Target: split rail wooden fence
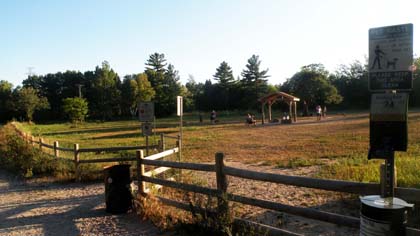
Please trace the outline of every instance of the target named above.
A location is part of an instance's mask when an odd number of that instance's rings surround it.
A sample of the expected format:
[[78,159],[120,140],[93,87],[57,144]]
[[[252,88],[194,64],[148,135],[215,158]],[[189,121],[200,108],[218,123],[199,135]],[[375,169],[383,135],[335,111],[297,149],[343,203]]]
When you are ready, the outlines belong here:
[[[224,153],[217,153],[215,156],[215,164],[204,164],[155,160],[144,158],[139,159],[140,166],[138,175],[140,186],[144,186],[144,182],[147,182],[173,188],[212,196],[218,199],[218,207],[217,214],[225,215],[229,209],[228,202],[231,201],[295,215],[348,227],[355,228],[360,228],[360,219],[356,217],[342,215],[314,209],[287,205],[275,202],[248,197],[230,193],[228,191],[228,176],[231,176],[253,180],[310,188],[363,195],[380,195],[380,184],[321,179],[297,176],[291,176],[253,171],[226,166],[224,163]],[[199,171],[214,172],[216,176],[217,188],[216,189],[161,179],[155,177],[149,176],[143,172],[145,164],[157,167],[166,167]],[[301,235],[274,227],[236,218],[233,223],[243,225],[249,225],[261,228],[267,231],[269,235]],[[397,187],[395,190],[396,196],[409,202],[420,202],[420,189]],[[159,197],[162,203],[182,209],[187,210],[193,210],[189,204],[179,202],[161,197]],[[407,235],[420,235],[420,230],[412,228],[406,228]],[[142,157],[142,151],[137,151],[137,156]],[[146,194],[141,192],[142,188],[139,188],[140,193]]]
[[[136,161],[138,192],[145,195],[151,192],[146,187],[146,182],[153,184],[211,196],[218,199],[218,206],[216,214],[226,215],[229,210],[229,201],[245,204],[313,219],[353,228],[360,228],[360,218],[308,208],[288,205],[239,195],[228,192],[228,176],[231,176],[253,180],[331,191],[364,195],[380,195],[381,185],[377,183],[364,183],[348,181],[331,180],[297,176],[291,176],[269,173],[264,173],[225,166],[223,153],[216,153],[215,158],[215,164],[204,164],[160,160],[164,157],[179,153],[179,137],[161,135],[158,145],[146,147],[142,146],[97,148],[80,148],[78,144],[74,144],[74,148],[61,148],[57,141],[52,145],[43,142],[41,137],[37,142],[34,138],[16,129],[20,135],[33,145],[38,144],[41,149],[45,147],[53,150],[55,156],[59,158],[59,151],[73,152],[76,171],[79,164],[103,162],[130,161]],[[197,171],[214,172],[216,176],[217,189],[168,180],[154,177],[172,168]],[[99,152],[120,151],[122,150],[136,150],[136,157],[127,157],[80,160],[80,152]],[[234,224],[249,227],[257,227],[266,231],[268,235],[288,235],[297,236],[301,234],[238,218],[234,218]],[[420,202],[420,189],[396,187],[395,196],[410,202]],[[162,203],[188,211],[195,210],[205,211],[203,209],[192,209],[189,204],[184,203],[162,197],[158,197]],[[177,147],[165,151],[165,138],[177,139]],[[145,157],[143,149],[147,148],[157,148],[162,152]],[[420,229],[406,228],[406,236],[420,235]],[[144,166],[155,166],[153,170],[146,172]]]
[[[44,141],[42,137],[37,138],[18,129],[14,123],[12,124],[17,133],[29,144],[33,146],[38,146],[41,151],[47,151],[46,149],[51,150],[55,158],[60,158],[60,151],[72,153],[74,158],[73,160],[75,165],[75,179],[79,181],[81,180],[79,164],[113,162],[132,161],[138,161],[141,156],[131,157],[119,157],[107,158],[85,159],[81,159],[81,153],[92,153],[113,152],[135,150],[146,150],[146,156],[142,157],[148,159],[155,160],[163,158],[179,152],[180,137],[179,135],[175,136],[160,134],[160,139],[158,140],[158,144],[154,145],[136,146],[103,147],[95,148],[80,148],[79,144],[73,144],[73,148],[68,148],[60,147],[58,141],[54,141],[52,145]],[[176,140],[176,147],[168,150],[167,149],[166,139],[172,139]],[[157,175],[169,170],[170,168],[163,167],[153,170],[153,175]],[[159,150],[159,153],[149,156],[149,150],[154,149]],[[151,175],[152,171],[148,174]]]

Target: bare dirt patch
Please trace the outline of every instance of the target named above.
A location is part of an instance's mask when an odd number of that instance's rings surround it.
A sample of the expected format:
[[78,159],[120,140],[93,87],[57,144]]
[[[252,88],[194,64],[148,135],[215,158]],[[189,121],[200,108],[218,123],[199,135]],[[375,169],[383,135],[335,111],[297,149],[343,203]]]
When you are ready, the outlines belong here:
[[[312,189],[285,185],[251,180],[233,177],[229,177],[229,184],[228,191],[235,194],[265,200],[276,202],[293,206],[309,207],[320,210],[329,212],[358,217],[358,210],[359,204],[357,197],[344,194]],[[232,208],[236,216],[258,222],[267,224],[294,232],[309,236],[322,235],[328,236],[337,235],[358,235],[359,230],[314,220],[283,213],[250,206],[237,203],[233,203]],[[270,166],[253,165],[249,165],[237,162],[226,162],[225,164],[232,167],[268,173],[291,175],[310,176],[316,172],[318,167],[314,166],[310,167],[292,169],[280,168],[274,168]],[[208,173],[203,177],[207,180],[210,187],[216,188],[216,183],[214,173]]]
[[75,183],[60,184],[48,182],[23,181],[15,178],[0,169],[0,236],[36,235],[115,235],[146,236],[159,235],[160,231],[148,222],[142,221],[133,213],[114,215],[105,212],[104,187],[103,183],[91,183],[87,184]]

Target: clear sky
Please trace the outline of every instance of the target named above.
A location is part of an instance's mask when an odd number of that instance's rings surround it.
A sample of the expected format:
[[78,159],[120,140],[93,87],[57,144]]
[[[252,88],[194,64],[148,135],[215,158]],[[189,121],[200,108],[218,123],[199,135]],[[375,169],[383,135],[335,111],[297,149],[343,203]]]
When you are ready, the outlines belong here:
[[303,0],[159,0],[147,1],[135,0],[131,1],[83,0],[0,0],[0,80],[6,80],[18,86],[26,77],[30,66],[35,74],[43,74],[69,70],[81,71],[92,70],[106,59],[120,76],[142,72],[149,55],[155,52],[164,53],[168,61],[180,72],[181,79],[184,84],[191,73],[199,83],[210,79],[222,61],[229,62],[236,78],[241,73],[252,54],[260,55],[262,69],[269,68],[269,83],[278,84],[289,78],[303,66],[312,63],[323,63],[330,72],[336,71],[338,64],[348,64],[355,60],[364,61],[368,53],[368,28],[407,23],[414,23],[414,54],[420,56],[420,0],[319,0],[315,1]]

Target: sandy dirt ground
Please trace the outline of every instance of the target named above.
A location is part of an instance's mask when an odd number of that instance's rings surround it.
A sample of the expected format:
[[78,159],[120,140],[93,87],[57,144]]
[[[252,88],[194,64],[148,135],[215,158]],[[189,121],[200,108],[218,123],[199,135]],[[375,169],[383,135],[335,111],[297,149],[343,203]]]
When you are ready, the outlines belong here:
[[30,182],[17,179],[4,171],[0,170],[0,236],[35,235],[58,235],[62,236],[85,235],[115,235],[144,236],[159,235],[162,233],[149,222],[142,221],[133,213],[114,215],[105,212],[104,184],[98,183],[89,184],[75,183],[57,184],[49,181],[45,182],[34,181]]
[[[359,202],[354,196],[349,199],[349,195],[325,191],[279,184],[266,182],[256,181],[233,177],[228,177],[229,187],[229,192],[243,196],[276,202],[293,206],[308,207],[323,211],[336,213],[355,217],[359,217]],[[359,235],[359,230],[352,228],[341,226],[279,212],[264,209],[236,203],[230,205],[236,216],[242,218],[269,225],[304,235],[311,236],[319,235],[326,236],[354,236]],[[251,165],[247,165],[242,163],[226,161],[226,165],[232,167],[262,172],[289,175],[309,176],[313,173],[317,171],[316,167],[309,167],[293,169],[277,168],[271,166]],[[216,188],[215,174],[207,172],[205,177],[212,188]]]

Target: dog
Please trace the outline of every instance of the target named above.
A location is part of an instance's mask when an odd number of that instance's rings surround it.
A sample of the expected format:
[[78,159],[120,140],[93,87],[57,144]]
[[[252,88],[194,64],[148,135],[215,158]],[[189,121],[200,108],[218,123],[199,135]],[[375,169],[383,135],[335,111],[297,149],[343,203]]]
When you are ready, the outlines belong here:
[[395,71],[396,67],[396,63],[398,60],[398,58],[394,58],[394,59],[390,61],[388,59],[387,64],[387,69],[389,69],[392,65],[392,69],[394,69]]

